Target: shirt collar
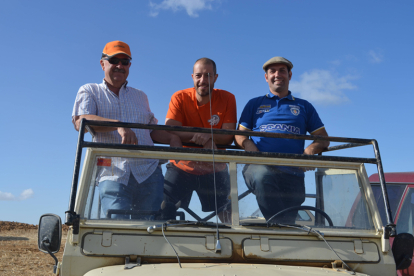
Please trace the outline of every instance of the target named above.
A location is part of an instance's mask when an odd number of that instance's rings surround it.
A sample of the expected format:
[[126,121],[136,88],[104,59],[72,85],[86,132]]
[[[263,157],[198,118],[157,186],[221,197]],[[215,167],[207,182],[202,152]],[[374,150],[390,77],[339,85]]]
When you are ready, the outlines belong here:
[[[285,99],[286,97],[286,99],[294,101],[295,99],[293,95],[292,96],[291,91],[288,91],[288,95],[285,97],[281,99]],[[269,93],[266,94],[266,97],[269,98],[275,98],[279,100],[280,98],[276,95],[273,94],[269,92]]]
[[[105,79],[103,79],[102,85],[107,89],[110,91],[110,90],[107,85],[107,83]],[[126,82],[122,85],[121,90],[124,89],[128,88],[127,87],[128,81],[124,81]]]

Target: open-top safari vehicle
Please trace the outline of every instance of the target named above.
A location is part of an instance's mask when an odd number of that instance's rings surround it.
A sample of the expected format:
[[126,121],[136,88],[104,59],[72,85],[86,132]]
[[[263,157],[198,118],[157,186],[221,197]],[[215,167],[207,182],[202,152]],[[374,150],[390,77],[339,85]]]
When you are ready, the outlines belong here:
[[[397,235],[389,203],[379,149],[376,140],[251,132],[247,131],[214,130],[214,134],[224,134],[273,137],[277,139],[298,139],[307,140],[324,139],[342,144],[328,148],[327,153],[353,147],[373,145],[375,158],[347,157],[318,155],[314,156],[263,152],[257,153],[243,151],[232,146],[214,151],[194,148],[171,148],[164,145],[150,146],[96,143],[84,141],[85,130],[91,125],[154,129],[208,133],[208,129],[91,121],[83,119],[81,123],[68,211],[65,222],[69,227],[62,263],[56,260],[55,273],[61,275],[248,275],[257,274],[292,275],[396,275],[396,269],[410,265],[413,248],[413,237],[408,234]],[[229,203],[209,213],[202,212],[197,196],[193,196],[189,207],[181,208],[160,206],[160,211],[149,213],[143,209],[137,213],[152,215],[152,220],[133,219],[137,212],[125,212],[129,219],[113,219],[112,215],[120,210],[111,210],[105,214],[101,209],[96,180],[97,171],[105,158],[132,158],[159,159],[164,172],[166,160],[189,160],[207,162],[226,163],[231,185]],[[294,225],[266,221],[261,214],[255,197],[247,187],[241,172],[245,164],[265,164],[273,166],[302,168],[305,173],[306,200],[302,205],[275,214],[275,219],[283,212],[299,211]],[[39,225],[39,249],[52,255],[60,249],[61,224],[59,216],[46,214],[41,217]],[[386,221],[383,225],[364,164],[377,164]],[[231,220],[222,223],[215,216],[224,209],[231,210]],[[79,178],[83,148],[86,150],[81,174]],[[390,236],[395,237],[392,249],[389,242]]]

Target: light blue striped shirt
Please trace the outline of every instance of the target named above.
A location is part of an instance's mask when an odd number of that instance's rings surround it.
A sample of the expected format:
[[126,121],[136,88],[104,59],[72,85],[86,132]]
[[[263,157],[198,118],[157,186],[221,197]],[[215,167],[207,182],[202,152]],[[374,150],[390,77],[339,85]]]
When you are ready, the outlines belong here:
[[[79,90],[75,102],[72,115],[72,122],[75,123],[74,117],[82,115],[96,115],[104,118],[113,119],[128,123],[157,124],[158,120],[154,116],[150,109],[148,99],[146,95],[143,91],[127,86],[127,81],[122,87],[119,93],[119,97],[108,88],[105,81],[100,84],[89,84],[83,85]],[[159,161],[155,159],[148,159],[109,157],[101,157],[99,158],[111,159],[111,162],[98,163],[98,168],[96,182],[98,183],[107,180],[115,181],[127,185],[131,172],[140,184],[147,179],[157,168]],[[97,132],[93,139],[94,142],[109,143],[121,143],[122,139],[117,130],[109,132]],[[138,145],[154,145],[150,135],[151,130],[145,129],[132,129],[138,140]]]

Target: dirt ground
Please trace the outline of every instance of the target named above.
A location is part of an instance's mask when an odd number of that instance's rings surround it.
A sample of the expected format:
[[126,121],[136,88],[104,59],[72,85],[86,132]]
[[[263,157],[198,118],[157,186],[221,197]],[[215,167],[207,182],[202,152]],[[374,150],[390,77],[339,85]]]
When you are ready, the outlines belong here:
[[[54,259],[48,254],[43,253],[38,250],[37,241],[37,232],[38,226],[34,225],[15,222],[0,221],[0,275],[4,276],[27,275],[43,276],[54,275],[53,273]],[[64,225],[62,231],[62,236],[61,249],[56,255],[56,256],[60,262],[62,260],[63,250],[66,239],[68,226]]]

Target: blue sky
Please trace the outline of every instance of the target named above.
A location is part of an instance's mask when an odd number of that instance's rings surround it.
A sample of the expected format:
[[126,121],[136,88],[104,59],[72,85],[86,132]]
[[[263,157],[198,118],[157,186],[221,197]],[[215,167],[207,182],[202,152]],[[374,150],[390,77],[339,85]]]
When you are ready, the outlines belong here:
[[[171,95],[176,91],[192,86],[191,74],[194,61],[201,57],[209,57],[216,61],[219,76],[215,87],[231,91],[236,97],[239,116],[248,99],[268,93],[268,86],[264,79],[263,63],[273,56],[285,56],[294,64],[291,86],[292,93],[313,103],[331,136],[378,139],[385,171],[413,171],[414,135],[412,108],[414,97],[412,90],[414,32],[413,1],[349,1],[207,0],[76,1],[3,1],[0,13],[0,51],[5,64],[0,69],[2,96],[0,112],[2,118],[1,159],[0,163],[3,173],[0,183],[0,220],[15,221],[37,224],[40,214],[52,212],[63,217],[67,209],[77,140],[77,133],[71,124],[71,114],[75,97],[80,86],[86,83],[101,82],[104,75],[98,62],[103,48],[108,41],[121,40],[130,45],[133,58],[128,80],[130,85],[146,92],[152,109],[160,124],[164,123]],[[373,156],[371,146],[361,149],[344,151],[346,155]],[[375,167],[368,165],[368,174],[375,173]]]

